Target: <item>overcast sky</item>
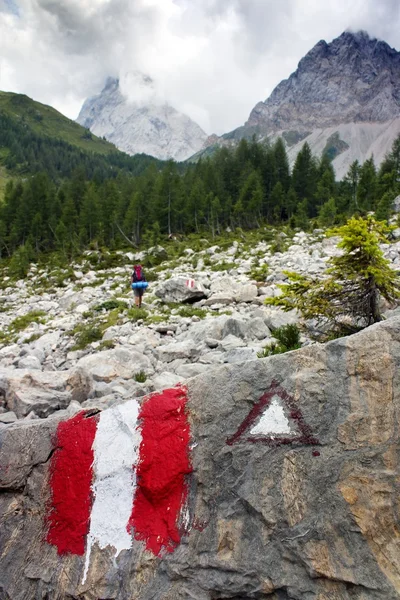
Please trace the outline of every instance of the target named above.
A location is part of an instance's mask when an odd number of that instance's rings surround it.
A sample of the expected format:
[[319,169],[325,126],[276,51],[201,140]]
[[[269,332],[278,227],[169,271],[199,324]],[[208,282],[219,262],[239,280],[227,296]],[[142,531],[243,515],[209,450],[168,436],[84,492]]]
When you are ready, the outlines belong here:
[[153,79],[153,92],[158,102],[165,100],[197,121],[207,133],[224,133],[244,123],[256,102],[267,98],[275,86],[295,70],[300,59],[320,39],[330,41],[347,29],[363,29],[400,50],[400,0],[275,0],[0,0],[0,90],[25,93],[37,100],[53,106],[71,118],[76,118],[85,98],[100,91],[107,76],[120,77],[122,89],[134,101],[147,101],[134,73],[145,73]]

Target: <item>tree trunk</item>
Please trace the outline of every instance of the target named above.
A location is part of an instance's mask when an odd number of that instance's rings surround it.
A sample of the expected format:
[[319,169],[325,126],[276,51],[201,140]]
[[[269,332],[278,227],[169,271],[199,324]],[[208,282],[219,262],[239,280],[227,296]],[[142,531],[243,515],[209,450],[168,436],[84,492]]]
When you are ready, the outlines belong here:
[[376,286],[374,277],[369,277],[369,313],[370,311],[368,325],[378,322],[382,321],[382,316],[380,312],[379,305],[379,292]]

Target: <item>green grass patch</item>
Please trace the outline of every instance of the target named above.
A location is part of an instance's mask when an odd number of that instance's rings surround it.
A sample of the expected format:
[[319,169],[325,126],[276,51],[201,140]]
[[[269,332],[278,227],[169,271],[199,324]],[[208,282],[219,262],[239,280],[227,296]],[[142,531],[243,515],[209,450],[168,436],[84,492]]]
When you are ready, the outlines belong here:
[[262,266],[252,268],[249,274],[250,279],[252,279],[258,282],[265,282],[267,277],[269,273],[269,268],[267,264],[260,265]]
[[221,262],[223,263],[211,264],[210,266],[210,270],[213,271],[228,271],[232,269],[237,268],[236,264],[232,262]]
[[260,358],[264,358],[273,355],[279,354],[298,349],[301,347],[300,338],[300,330],[296,324],[288,324],[288,325],[275,329],[272,334],[276,341],[272,341],[269,345],[266,346],[256,355]]
[[134,380],[139,383],[145,383],[146,379],[147,381],[147,376],[145,372],[142,370],[140,371],[134,375]]
[[151,315],[153,316],[148,316],[146,319],[146,324],[153,324],[158,325],[156,324],[164,323],[169,320],[169,315],[162,316],[160,315]]
[[45,319],[46,313],[43,311],[36,310],[38,311],[32,311],[22,316],[16,318],[11,322],[8,329],[14,333],[17,333],[24,330],[33,323],[41,323],[41,324],[45,323]]
[[196,308],[192,306],[188,305],[183,307],[178,311],[178,315],[185,318],[190,318],[194,316],[201,318],[199,319],[203,319],[207,316],[208,312],[204,309],[198,308]]
[[148,313],[145,309],[134,307],[133,307],[128,310],[127,316],[131,321],[146,320]]
[[115,309],[119,309],[117,310],[122,311],[128,309],[128,305],[126,302],[115,299],[111,299],[104,302],[94,307],[93,311],[99,312],[103,310],[109,311]]
[[116,344],[114,340],[104,340],[100,343],[99,350],[107,350],[112,349],[114,348]]
[[91,343],[102,339],[103,333],[102,329],[98,326],[93,324],[89,324],[82,327],[76,336],[74,345],[72,348],[73,351],[77,350],[81,350]]

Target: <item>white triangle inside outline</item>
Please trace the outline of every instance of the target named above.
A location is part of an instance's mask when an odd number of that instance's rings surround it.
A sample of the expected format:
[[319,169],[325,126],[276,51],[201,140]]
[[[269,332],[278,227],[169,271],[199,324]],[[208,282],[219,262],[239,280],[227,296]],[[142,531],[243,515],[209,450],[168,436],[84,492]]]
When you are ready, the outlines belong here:
[[254,425],[250,431],[250,435],[286,435],[294,433],[290,427],[289,421],[285,414],[284,410],[281,404],[279,396],[274,395],[269,405],[263,413],[258,422]]

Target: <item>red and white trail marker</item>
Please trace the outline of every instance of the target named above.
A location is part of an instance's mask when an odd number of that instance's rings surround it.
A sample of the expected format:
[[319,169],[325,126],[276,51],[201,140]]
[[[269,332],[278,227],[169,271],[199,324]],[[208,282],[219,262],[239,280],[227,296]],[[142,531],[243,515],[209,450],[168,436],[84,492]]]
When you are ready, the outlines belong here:
[[84,580],[90,565],[90,555],[94,543],[100,548],[114,547],[116,557],[122,550],[131,548],[133,537],[143,543],[147,550],[158,556],[175,550],[188,526],[187,516],[188,477],[192,471],[190,456],[190,428],[186,412],[187,395],[183,387],[163,391],[148,398],[141,407],[136,399],[108,409],[92,417],[83,411],[67,421],[59,422],[50,469],[51,500],[47,513],[47,542],[56,546],[59,554],[86,554]]
[[225,441],[229,445],[242,442],[261,443],[272,446],[278,446],[283,444],[318,445],[318,440],[313,435],[311,429],[304,419],[302,413],[293,397],[286,392],[277,382],[273,381],[270,387],[253,407],[235,433]]

